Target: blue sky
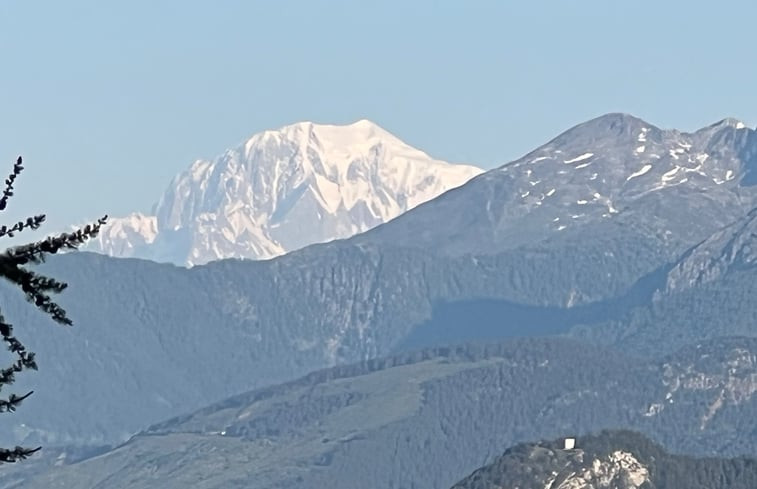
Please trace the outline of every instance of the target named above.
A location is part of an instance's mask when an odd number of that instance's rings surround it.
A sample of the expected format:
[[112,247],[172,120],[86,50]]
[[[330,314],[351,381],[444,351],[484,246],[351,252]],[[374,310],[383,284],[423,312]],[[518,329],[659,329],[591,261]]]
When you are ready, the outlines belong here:
[[518,157],[575,124],[606,112],[627,111],[659,126],[692,130],[728,116],[757,125],[757,67],[753,23],[757,16],[757,2],[616,1],[366,1],[354,0],[200,1],[0,0],[0,161],[8,171],[17,153],[25,156],[29,166],[3,220],[42,211],[49,215],[48,232],[106,213],[121,215],[134,210],[148,211],[174,175],[198,158],[209,158],[258,131],[302,120],[336,124],[368,118],[433,156],[455,162],[468,162],[488,168]]

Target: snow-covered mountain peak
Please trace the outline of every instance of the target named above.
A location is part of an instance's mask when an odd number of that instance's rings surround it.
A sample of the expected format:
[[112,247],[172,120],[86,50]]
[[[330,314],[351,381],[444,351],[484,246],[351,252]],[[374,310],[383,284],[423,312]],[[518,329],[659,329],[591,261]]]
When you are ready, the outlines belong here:
[[153,242],[157,236],[157,222],[155,216],[150,216],[137,212],[121,218],[109,219],[108,225],[103,228],[97,238],[99,250],[109,255],[120,256],[132,256],[134,250],[149,244]]
[[[133,256],[190,265],[227,257],[268,258],[315,243],[348,237],[376,226],[454,187],[461,185],[483,171],[472,166],[456,165],[433,159],[425,153],[410,146],[379,126],[366,119],[345,125],[330,125],[302,122],[259,133],[212,160],[197,160],[186,170],[174,178],[154,208],[156,237],[127,245],[113,243],[123,239],[124,233],[103,233],[96,244],[97,250],[120,256]],[[139,235],[131,220],[117,224]]]
[[380,139],[389,140],[398,145],[405,145],[402,141],[378,125],[366,119],[362,119],[349,124],[342,125],[322,124],[311,122],[301,122],[282,127],[277,131],[266,131],[272,134],[278,133],[284,136],[294,139],[305,135],[342,147],[349,146],[376,138]]
[[[346,171],[355,157],[382,149],[408,158],[431,159],[427,154],[408,145],[398,138],[373,122],[363,119],[350,124],[340,125],[317,124],[312,122],[301,122],[285,126],[277,130],[271,130],[252,136],[245,144],[245,155],[262,145],[287,145],[305,154],[310,148],[323,154],[332,171]],[[390,163],[386,160],[378,160],[379,163]]]

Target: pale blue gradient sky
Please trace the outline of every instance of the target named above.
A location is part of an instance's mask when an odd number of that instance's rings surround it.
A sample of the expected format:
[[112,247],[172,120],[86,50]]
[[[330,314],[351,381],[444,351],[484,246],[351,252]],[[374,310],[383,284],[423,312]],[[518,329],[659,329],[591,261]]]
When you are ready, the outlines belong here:
[[573,124],[607,112],[627,111],[659,126],[692,130],[730,115],[753,126],[757,121],[757,41],[753,30],[757,1],[456,1],[223,1],[0,0],[0,168],[5,175],[17,154],[24,154],[29,166],[3,220],[43,210],[49,214],[48,232],[105,212],[115,215],[148,210],[174,175],[198,158],[209,158],[258,131],[304,120],[334,124],[369,118],[410,143],[438,158],[490,167],[518,157]]

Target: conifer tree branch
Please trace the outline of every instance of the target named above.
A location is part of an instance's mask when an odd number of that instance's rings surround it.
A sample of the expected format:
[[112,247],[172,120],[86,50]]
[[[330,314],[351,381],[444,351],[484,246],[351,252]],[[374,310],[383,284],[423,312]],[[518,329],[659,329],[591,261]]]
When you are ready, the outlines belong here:
[[0,399],[0,413],[5,412],[14,412],[18,406],[24,400],[30,396],[33,392],[32,390],[26,394],[22,396],[18,396],[15,394],[11,394],[7,400],[3,399]]
[[55,254],[63,250],[72,250],[76,249],[88,240],[97,236],[102,225],[106,223],[108,216],[106,215],[99,219],[94,223],[88,224],[83,228],[78,229],[70,233],[62,233],[57,236],[50,236],[43,240],[11,248],[1,255],[0,259],[4,258],[17,266],[31,262],[36,263],[42,262],[47,254]]
[[16,232],[20,232],[27,228],[34,230],[38,229],[44,221],[46,217],[45,215],[37,215],[35,216],[29,217],[24,221],[20,221],[15,224],[10,228],[4,225],[0,226],[0,237],[6,236],[13,237]]
[[0,463],[13,463],[17,461],[27,459],[28,457],[41,449],[41,446],[33,449],[24,448],[17,445],[13,450],[5,449],[0,449]]
[[22,158],[23,157],[19,156],[13,168],[12,173],[8,177],[5,182],[5,188],[3,192],[2,197],[0,197],[0,212],[6,209],[8,199],[13,195],[13,185],[16,179],[24,169],[22,165]]
[[[36,273],[23,267],[26,264],[43,262],[47,255],[75,249],[97,235],[101,227],[107,221],[107,215],[95,222],[73,232],[48,237],[43,240],[11,248],[0,254],[0,276],[21,288],[27,300],[44,312],[50,315],[54,321],[68,325],[72,324],[65,311],[51,299],[49,294],[61,292],[67,287],[66,283]],[[28,352],[26,348],[13,334],[13,328],[0,313],[0,335],[7,348],[15,358],[6,368],[0,369],[0,389],[15,382],[15,375],[26,369],[37,369],[34,352]],[[38,229],[45,219],[45,215],[37,215],[18,222],[10,227],[0,225],[0,237],[7,236],[12,237],[17,233],[29,229]],[[42,448],[39,447],[31,449],[18,446],[12,449],[0,449],[0,463],[10,463],[25,459]],[[18,175],[23,171],[22,158],[19,157],[11,173],[5,181],[5,188],[0,199],[0,212],[6,208],[8,199],[13,195],[13,186]],[[20,396],[12,393],[7,399],[0,398],[0,412],[13,412],[31,393]]]
[[15,380],[15,373],[22,371],[24,369],[30,369],[37,370],[34,352],[28,352],[23,344],[18,339],[13,336],[13,326],[6,322],[4,317],[0,313],[0,334],[8,349],[12,353],[18,358],[8,367],[4,369],[0,370],[0,391],[4,385],[12,384]]
[[4,278],[9,281],[19,286],[25,294],[27,300],[43,311],[49,314],[57,322],[64,324],[70,324],[70,322],[66,317],[65,310],[55,303],[48,294],[48,292],[57,293],[62,292],[67,286],[67,284],[45,276],[39,275],[21,266],[10,266],[2,260],[2,255],[0,255],[0,277]]

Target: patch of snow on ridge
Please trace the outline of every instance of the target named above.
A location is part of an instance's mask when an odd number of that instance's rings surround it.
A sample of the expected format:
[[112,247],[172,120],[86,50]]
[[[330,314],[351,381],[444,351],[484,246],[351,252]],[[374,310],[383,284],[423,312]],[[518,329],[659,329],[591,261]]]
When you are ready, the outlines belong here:
[[666,182],[671,180],[674,179],[676,174],[681,168],[680,166],[676,166],[676,167],[669,171],[663,174],[661,178],[663,182]]
[[585,160],[594,156],[594,154],[592,153],[585,153],[572,159],[567,160],[563,160],[565,164],[569,164],[574,163]]
[[652,164],[646,164],[639,170],[633,173],[628,177],[627,177],[626,181],[629,181],[634,178],[641,176],[645,174],[652,168]]

